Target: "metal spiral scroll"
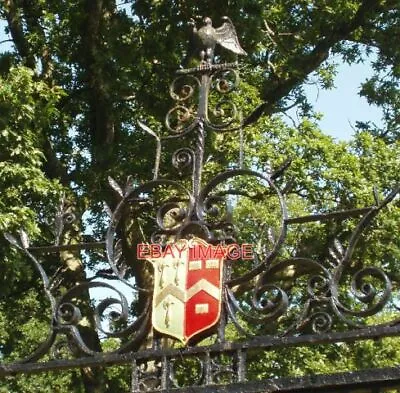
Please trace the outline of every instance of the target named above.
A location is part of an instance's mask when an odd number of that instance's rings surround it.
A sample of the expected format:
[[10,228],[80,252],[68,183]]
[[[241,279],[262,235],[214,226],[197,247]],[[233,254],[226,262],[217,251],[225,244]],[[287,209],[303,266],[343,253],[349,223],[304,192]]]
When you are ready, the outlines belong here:
[[[300,258],[295,258],[272,264],[270,268],[261,274],[252,289],[247,289],[241,294],[240,286],[235,288],[236,295],[232,289],[226,288],[226,299],[228,314],[239,332],[245,335],[262,334],[263,326],[272,326],[276,324],[271,334],[287,335],[307,332],[318,333],[323,333],[331,331],[336,323],[342,322],[349,326],[360,328],[367,325],[366,318],[375,315],[388,305],[392,295],[392,285],[390,279],[382,270],[375,267],[365,267],[353,274],[350,278],[350,288],[346,288],[346,282],[340,282],[339,277],[320,263],[310,259]],[[303,276],[310,275],[304,284],[307,290],[300,290],[303,300],[298,299],[295,303],[292,299],[294,290],[299,292],[299,285],[286,291],[279,285],[279,275],[287,270],[291,266],[298,267],[300,271],[305,270],[297,279],[298,281]],[[346,307],[341,299],[344,295],[348,295],[352,300],[352,308]],[[358,305],[353,303],[355,299],[365,307],[356,309]],[[247,297],[242,296],[250,290],[250,303]],[[241,320],[246,321],[249,325],[244,325]],[[249,326],[256,326],[256,329],[249,329]],[[243,283],[244,289],[249,285]],[[393,319],[388,324],[393,324]],[[371,283],[372,278],[375,282]]]
[[[245,190],[237,190],[228,186],[228,190],[221,194],[219,187],[232,181],[242,178],[248,177],[257,180],[263,188],[277,198],[280,214],[280,225],[277,230],[278,234],[273,245],[265,257],[257,265],[242,276],[238,277],[233,277],[226,282],[230,287],[251,280],[263,271],[276,256],[282,245],[286,236],[287,227],[286,223],[287,215],[287,207],[283,196],[270,177],[254,171],[242,169],[236,169],[221,173],[209,181],[202,189],[199,195],[198,202],[196,205],[196,212],[198,219],[202,222],[206,223],[210,230],[221,228],[230,229],[234,229],[236,223],[225,221],[226,213],[224,214],[215,207],[215,202],[221,200],[222,196],[225,198],[230,195],[243,195],[252,198],[252,195],[246,194]],[[263,181],[266,184],[262,185]]]
[[[201,385],[204,379],[205,367],[204,360],[198,357],[188,359],[182,358],[171,359],[170,370],[169,378],[174,388],[181,388],[185,386],[197,386]],[[189,376],[185,371],[190,367],[192,370]]]
[[[207,85],[203,86],[199,78],[194,75],[182,75],[177,77],[170,85],[170,95],[177,103],[167,114],[165,120],[165,124],[171,135],[164,137],[164,139],[180,137],[187,134],[195,128],[198,123],[197,110],[197,103],[191,102],[199,89],[203,89],[202,94],[208,95],[211,93],[214,97],[214,93],[225,96],[234,91],[239,86],[239,74],[234,68],[222,68],[210,73],[210,79]],[[216,131],[232,131],[240,128],[240,124],[233,126],[234,124],[239,122],[240,118],[238,110],[232,99],[225,98],[219,98],[207,110],[209,113],[204,120],[206,127]]]
[[176,100],[178,104],[173,107],[167,114],[165,120],[165,124],[167,128],[173,134],[164,138],[166,139],[184,135],[193,130],[197,123],[196,113],[195,108],[191,102],[191,100],[197,91],[201,84],[200,80],[196,77],[192,75],[184,75],[176,78],[170,85],[170,95],[175,102]]
[[365,325],[366,318],[370,316],[375,315],[385,307],[390,301],[392,297],[392,283],[389,277],[382,269],[372,266],[365,266],[351,275],[351,281],[350,288],[346,291],[363,306],[361,310],[353,310],[345,305],[341,290],[345,285],[348,289],[346,278],[353,254],[359,239],[365,228],[368,227],[381,210],[387,206],[400,193],[400,186],[396,186],[382,201],[376,198],[376,205],[372,207],[362,218],[350,237],[349,244],[338,265],[333,272],[333,277],[331,285],[332,301],[332,307],[338,318],[350,326],[357,327],[361,327]]
[[181,148],[174,152],[172,159],[172,163],[175,168],[181,173],[191,168],[193,164],[194,160],[194,153],[192,149],[186,148]]
[[[38,273],[42,282],[44,292],[50,303],[52,317],[56,316],[57,304],[56,299],[52,292],[51,281],[43,267],[36,257],[29,251],[30,241],[28,236],[24,230],[20,230],[20,234],[19,239],[8,233],[4,234],[5,239],[13,246],[17,248],[31,260],[35,269]],[[53,345],[57,337],[57,333],[54,328],[53,324],[50,324],[47,335],[47,338],[30,354],[17,362],[21,363],[25,363],[37,361],[47,354]]]
[[[103,282],[93,282],[95,281],[76,285],[72,288],[60,298],[57,308],[57,321],[60,327],[70,336],[77,347],[84,353],[88,355],[93,355],[93,349],[88,347],[80,331],[79,326],[80,321],[85,317],[85,313],[74,299],[79,299],[82,294],[90,289],[101,288],[110,290],[117,294],[117,297],[107,297],[100,301],[94,311],[94,321],[96,329],[106,337],[123,338],[129,338],[129,342],[116,350],[110,352],[123,352],[127,351],[135,345],[143,336],[146,332],[146,329],[150,305],[149,301],[145,304],[144,311],[133,321],[129,321],[129,304],[124,294],[113,286]],[[116,327],[116,323],[120,323],[124,327],[111,329],[104,327],[105,320]],[[107,310],[111,311],[106,314]]]
[[[231,99],[223,97],[218,99],[213,106],[210,106],[208,116],[205,123],[210,129],[217,131],[230,131],[237,130],[240,126],[232,127],[233,124],[237,123],[240,119],[237,107]],[[214,92],[219,93],[219,95],[227,95],[232,92],[238,87],[240,79],[237,71],[233,69],[229,68],[223,70],[219,70],[212,74],[210,79],[211,87],[210,92],[212,97],[215,95]]]
[[[357,327],[361,327],[365,325],[365,318],[378,314],[388,304],[391,299],[392,293],[392,282],[384,271],[376,267],[365,267],[353,274],[350,279],[350,288],[345,292],[358,302],[357,306],[363,305],[360,309],[352,309],[347,306],[343,297],[338,290],[343,288],[345,284],[340,281],[334,281],[332,286],[333,300],[332,305],[334,311],[338,318],[350,326]],[[370,282],[373,278],[374,283]]]

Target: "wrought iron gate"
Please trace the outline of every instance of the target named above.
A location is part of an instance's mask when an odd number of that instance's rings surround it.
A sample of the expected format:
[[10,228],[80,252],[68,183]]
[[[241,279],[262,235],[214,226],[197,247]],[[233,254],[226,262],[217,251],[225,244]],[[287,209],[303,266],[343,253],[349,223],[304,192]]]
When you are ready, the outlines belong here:
[[[201,62],[197,67],[179,70],[169,92],[176,105],[167,113],[165,125],[169,135],[159,135],[141,122],[140,127],[156,139],[157,148],[153,180],[143,184],[128,183],[125,189],[110,178],[110,185],[121,198],[113,211],[107,208],[110,224],[104,242],[60,245],[63,230],[75,220],[63,201],[54,219],[55,244],[48,246],[31,246],[24,231],[17,236],[6,234],[6,239],[28,257],[40,275],[51,309],[52,316],[47,339],[34,353],[16,363],[0,365],[0,376],[76,368],[127,365],[132,369],[132,392],[153,391],[202,392],[381,392],[400,387],[400,371],[397,367],[338,373],[330,375],[272,378],[266,375],[259,379],[261,358],[272,351],[380,339],[399,335],[397,299],[397,278],[379,267],[354,265],[352,259],[357,243],[374,218],[394,200],[400,191],[398,186],[381,199],[376,196],[374,206],[295,217],[289,215],[282,180],[291,160],[269,173],[261,173],[244,168],[241,150],[239,165],[203,182],[208,133],[236,132],[241,135],[244,124],[232,95],[239,82],[237,63],[215,63],[213,51],[215,44],[228,40],[227,47],[242,55],[232,23],[228,19],[220,29],[213,29],[208,18],[201,33],[208,34],[207,39],[200,37]],[[228,246],[242,239],[232,209],[237,206],[239,197],[269,206],[277,217],[260,252],[254,252],[252,261],[225,256],[221,282],[213,290],[218,322],[203,325],[183,343],[172,339],[184,317],[199,318],[208,312],[208,304],[182,316],[172,305],[186,295],[177,282],[191,272],[180,273],[180,265],[192,262],[173,258],[148,267],[152,281],[151,286],[143,287],[129,273],[129,262],[124,255],[120,232],[125,219],[141,213],[148,219],[151,212],[155,212],[152,235],[144,234],[144,239],[163,250],[183,239],[203,239],[207,244]],[[57,293],[54,277],[49,277],[40,261],[42,253],[104,249],[109,266],[108,277],[112,283],[96,280],[79,283],[62,294]],[[310,222],[337,222],[350,219],[358,221],[344,244],[336,240],[331,243],[325,260],[285,256],[281,252],[291,228]],[[109,353],[95,352],[86,341],[81,329],[87,308],[81,307],[79,298],[82,293],[99,288],[114,295],[97,296],[92,316],[99,332],[105,338],[112,338],[118,347]],[[160,177],[163,143],[177,139],[183,144],[171,157],[179,181]],[[192,269],[202,271],[201,263],[211,261],[209,269],[214,269],[215,259],[202,255]],[[162,280],[168,271],[172,279],[167,293]],[[140,299],[141,311],[133,315],[130,305]],[[200,290],[206,292],[211,284],[201,280]],[[160,333],[159,325],[164,323],[168,335]],[[105,315],[108,309],[113,309],[107,321]],[[162,314],[155,323],[154,313]],[[172,319],[178,324],[171,328]],[[153,268],[158,272],[154,279]]]

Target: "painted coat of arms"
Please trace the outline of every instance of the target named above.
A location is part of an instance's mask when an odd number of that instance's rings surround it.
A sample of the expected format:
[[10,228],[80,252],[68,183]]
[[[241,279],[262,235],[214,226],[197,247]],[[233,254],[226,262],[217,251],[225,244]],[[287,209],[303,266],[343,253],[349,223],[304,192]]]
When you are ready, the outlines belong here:
[[198,238],[188,240],[182,239],[172,245],[167,246],[162,255],[158,258],[147,259],[154,265],[154,285],[152,323],[154,328],[160,332],[176,338],[186,344],[192,337],[210,328],[217,323],[220,317],[222,293],[223,252],[218,252],[218,247],[211,246],[203,240]]

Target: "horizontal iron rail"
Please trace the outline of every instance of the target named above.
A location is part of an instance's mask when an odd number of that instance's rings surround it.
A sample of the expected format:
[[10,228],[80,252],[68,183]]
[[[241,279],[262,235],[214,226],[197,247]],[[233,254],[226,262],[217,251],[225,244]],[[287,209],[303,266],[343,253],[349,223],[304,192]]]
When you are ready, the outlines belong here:
[[100,242],[90,242],[74,244],[60,245],[44,246],[32,247],[28,248],[28,251],[36,253],[49,253],[54,252],[67,251],[84,250],[89,249],[104,248],[106,243],[104,241]]
[[346,210],[335,212],[319,214],[310,215],[290,218],[286,219],[286,223],[291,224],[303,223],[307,222],[322,221],[333,219],[343,219],[352,217],[356,217],[361,215],[367,213],[375,207],[367,207],[365,208],[361,208]]
[[213,354],[226,353],[242,350],[260,349],[269,350],[283,347],[309,345],[326,344],[337,342],[351,342],[370,339],[379,339],[385,337],[396,336],[400,335],[400,324],[393,326],[375,326],[351,331],[305,335],[301,336],[277,337],[261,336],[251,340],[243,342],[228,342],[205,346],[168,349],[169,348],[157,349],[147,349],[124,354],[101,354],[91,357],[85,357],[67,360],[56,360],[45,362],[4,364],[0,365],[0,377],[21,373],[39,373],[44,371],[59,370],[88,367],[100,367],[105,366],[129,364],[135,361],[157,360],[166,357],[172,358],[175,357],[193,356],[209,353]]
[[[293,224],[317,221],[321,221],[333,219],[341,219],[351,217],[356,217],[366,213],[370,211],[373,207],[367,207],[336,212],[321,214],[310,215],[297,217],[289,218],[284,221],[289,224]],[[47,253],[65,251],[85,250],[88,249],[104,248],[106,243],[104,240],[100,242],[90,242],[74,244],[59,245],[43,246],[31,247],[27,249],[31,252],[38,253]]]
[[219,385],[201,386],[152,391],[150,392],[165,393],[169,392],[182,393],[227,393],[279,393],[362,393],[379,393],[384,391],[383,389],[400,387],[400,368],[394,367],[390,367],[331,374],[322,374],[299,377],[285,377],[255,382],[251,382],[235,383],[223,386]]
[[[342,211],[329,213],[304,216],[289,218],[284,221],[289,224],[293,224],[317,221],[321,221],[333,219],[341,219],[351,217],[356,217],[366,213],[370,211],[372,207],[365,208],[361,208]],[[47,253],[65,251],[84,250],[89,249],[104,248],[106,243],[104,240],[100,242],[90,242],[74,244],[59,245],[43,246],[31,247],[28,249],[30,252],[41,253]]]

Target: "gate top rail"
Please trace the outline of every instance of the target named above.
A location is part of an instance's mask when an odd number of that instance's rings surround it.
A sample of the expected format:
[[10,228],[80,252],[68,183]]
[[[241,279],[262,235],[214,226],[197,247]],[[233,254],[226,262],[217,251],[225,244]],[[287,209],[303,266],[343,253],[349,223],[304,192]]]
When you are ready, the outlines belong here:
[[256,337],[250,340],[239,342],[226,342],[204,346],[200,346],[181,348],[144,349],[136,352],[120,353],[102,353],[95,356],[77,358],[66,360],[54,360],[43,362],[17,363],[6,365],[0,365],[0,377],[22,373],[27,374],[44,372],[45,371],[62,370],[74,368],[89,367],[95,367],[130,364],[134,362],[157,361],[163,359],[189,358],[198,355],[209,355],[228,354],[232,355],[238,352],[257,349],[265,351],[285,347],[352,342],[362,340],[374,339],[374,340],[386,337],[398,336],[400,332],[400,325],[394,326],[372,326],[358,330],[330,333],[324,333],[317,335],[312,334],[308,335],[283,337]]

